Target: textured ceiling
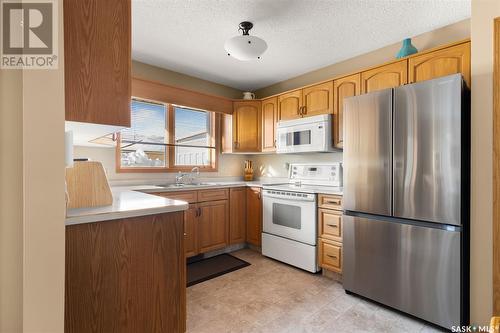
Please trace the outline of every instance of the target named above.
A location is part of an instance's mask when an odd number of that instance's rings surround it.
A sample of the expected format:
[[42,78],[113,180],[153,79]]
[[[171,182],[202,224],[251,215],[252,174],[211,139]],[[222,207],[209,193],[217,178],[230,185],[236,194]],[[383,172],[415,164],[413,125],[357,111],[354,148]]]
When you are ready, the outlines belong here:
[[[132,46],[134,59],[143,62],[244,90],[254,90],[397,42],[408,36],[414,36],[470,17],[470,0],[269,0],[132,0],[133,26]],[[254,27],[250,33],[266,40],[269,47],[260,61],[241,62],[227,56],[223,47],[225,40],[238,34],[237,28],[239,23],[245,20],[253,21]]]

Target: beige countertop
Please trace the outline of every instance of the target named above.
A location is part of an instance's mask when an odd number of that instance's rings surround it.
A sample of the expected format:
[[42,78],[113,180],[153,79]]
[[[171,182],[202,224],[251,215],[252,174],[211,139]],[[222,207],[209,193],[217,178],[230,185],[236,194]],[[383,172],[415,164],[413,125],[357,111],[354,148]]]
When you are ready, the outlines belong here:
[[82,208],[68,209],[65,224],[70,225],[103,221],[125,218],[181,211],[188,209],[188,205],[185,201],[174,200],[162,197],[126,189],[122,189],[112,188],[113,198],[113,204],[109,206],[105,206],[88,208]]
[[[186,202],[153,195],[148,193],[186,191],[238,187],[246,186],[253,187],[260,187],[269,186],[275,184],[283,183],[282,179],[273,181],[269,179],[259,181],[216,181],[212,182],[208,181],[198,185],[190,185],[179,187],[171,186],[145,185],[124,185],[112,187],[113,199],[113,204],[109,206],[103,206],[99,207],[70,209],[67,210],[66,225],[96,222],[132,217],[182,211],[187,209],[188,205]],[[342,188],[333,188],[316,186],[314,193],[337,194],[342,195]]]

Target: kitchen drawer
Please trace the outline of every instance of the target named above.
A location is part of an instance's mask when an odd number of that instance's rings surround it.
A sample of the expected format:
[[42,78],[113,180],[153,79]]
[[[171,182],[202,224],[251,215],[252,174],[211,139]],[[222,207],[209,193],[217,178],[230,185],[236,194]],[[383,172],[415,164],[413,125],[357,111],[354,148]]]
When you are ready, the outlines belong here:
[[226,187],[221,189],[206,190],[202,190],[198,191],[198,202],[212,201],[219,200],[224,200],[228,199],[229,195],[229,191]]
[[342,242],[342,212],[337,210],[323,209],[320,208],[318,211],[318,221],[319,233],[321,238],[326,238],[331,239],[335,241]]
[[342,196],[338,195],[333,195],[319,194],[318,197],[318,207],[321,208],[331,209],[338,210],[342,210]]
[[189,203],[194,203],[198,202],[198,200],[197,191],[173,191],[171,192],[163,192],[153,193],[153,194],[167,198],[176,200],[180,200],[185,201]]
[[320,266],[331,271],[342,273],[342,244],[334,242],[323,239],[318,240],[319,247],[319,251],[318,253]]

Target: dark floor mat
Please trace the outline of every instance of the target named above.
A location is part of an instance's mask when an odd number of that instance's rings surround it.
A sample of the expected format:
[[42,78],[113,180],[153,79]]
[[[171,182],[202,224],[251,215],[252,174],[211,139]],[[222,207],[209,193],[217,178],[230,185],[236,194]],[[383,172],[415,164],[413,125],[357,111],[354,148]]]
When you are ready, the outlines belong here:
[[223,254],[212,257],[187,264],[187,285],[188,287],[239,269],[250,265],[250,263],[235,257],[229,254]]

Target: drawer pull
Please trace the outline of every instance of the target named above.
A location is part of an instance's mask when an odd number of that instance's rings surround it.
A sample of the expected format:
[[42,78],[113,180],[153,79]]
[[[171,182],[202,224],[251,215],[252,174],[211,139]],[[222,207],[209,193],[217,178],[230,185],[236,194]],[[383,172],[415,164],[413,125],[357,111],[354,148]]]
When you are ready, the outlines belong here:
[[334,228],[338,228],[338,225],[331,224],[327,224],[327,226]]
[[340,205],[341,201],[339,200],[325,200],[325,203],[328,204],[333,204]]
[[333,255],[327,254],[327,256],[333,258],[333,259],[337,259],[337,256]]

